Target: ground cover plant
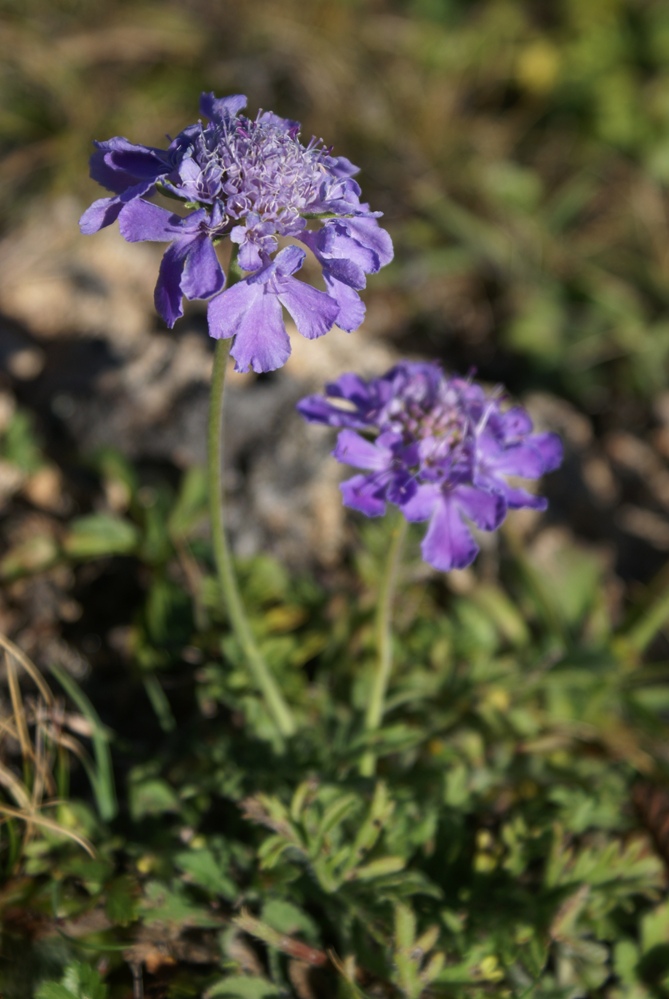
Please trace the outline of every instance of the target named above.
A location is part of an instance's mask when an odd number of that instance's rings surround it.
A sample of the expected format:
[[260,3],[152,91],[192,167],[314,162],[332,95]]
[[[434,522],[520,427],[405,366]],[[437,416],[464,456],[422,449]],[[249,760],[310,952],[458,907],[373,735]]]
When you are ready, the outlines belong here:
[[[499,997],[643,999],[669,995],[667,712],[666,435],[663,250],[652,205],[664,207],[663,5],[602,1],[594,5],[317,3],[307,10],[256,2],[233,12],[206,5],[76,7],[6,9],[8,84],[20,113],[0,118],[9,180],[22,162],[33,185],[85,169],[85,140],[132,130],[97,144],[90,172],[108,193],[82,212],[80,241],[91,247],[111,224],[122,251],[140,260],[138,243],[165,242],[154,304],[175,338],[192,315],[215,345],[209,424],[200,408],[196,433],[207,438],[207,465],[140,458],[126,446],[82,447],[71,430],[72,382],[48,382],[66,337],[48,343],[17,313],[1,343],[0,456],[3,702],[0,720],[0,992],[9,999],[115,999],[123,997]],[[291,340],[357,338],[362,368],[296,393],[278,430],[265,421],[255,439],[280,452],[281,435],[313,440],[354,471],[341,485],[348,533],[335,561],[279,559],[269,543],[232,558],[224,518],[240,533],[221,475],[233,463],[223,442],[245,418],[241,396],[277,386],[290,351]],[[139,30],[144,46],[125,49],[130,83],[103,60],[96,79],[116,90],[115,112],[93,108],[85,86],[99,18],[123,40]],[[372,327],[386,306],[395,361],[363,378],[365,300]],[[217,83],[227,73],[276,98],[256,103]],[[221,71],[212,39],[235,34],[237,65]],[[52,46],[58,55],[46,98],[38,57]],[[308,128],[293,122],[305,91],[313,95]],[[228,353],[248,379],[237,395]],[[390,97],[406,113],[403,132],[387,108]],[[359,114],[341,107],[366,86]],[[184,128],[201,88],[200,121]],[[48,375],[29,374],[36,356]],[[245,519],[255,512],[247,485]],[[328,99],[345,82],[341,105]]]

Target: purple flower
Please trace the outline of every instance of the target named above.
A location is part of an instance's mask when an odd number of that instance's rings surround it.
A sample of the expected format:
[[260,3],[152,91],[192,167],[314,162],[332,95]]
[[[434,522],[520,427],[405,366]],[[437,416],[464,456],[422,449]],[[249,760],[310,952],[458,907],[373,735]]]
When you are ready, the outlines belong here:
[[521,406],[504,406],[501,393],[490,394],[472,380],[445,376],[438,364],[402,362],[381,377],[366,381],[351,373],[326,386],[326,396],[308,396],[297,405],[305,419],[341,428],[333,455],[340,461],[364,470],[341,485],[344,503],[370,517],[384,514],[387,502],[397,505],[408,521],[429,521],[421,552],[425,561],[442,571],[469,566],[479,550],[468,526],[468,520],[484,531],[497,530],[509,510],[522,507],[545,509],[547,501],[507,481],[509,476],[535,479],[560,466],[563,446],[555,433],[534,433],[530,417]]
[[[353,177],[358,169],[344,157],[335,157],[320,139],[303,144],[299,136],[299,123],[262,111],[253,120],[241,114],[247,99],[241,95],[221,99],[203,93],[200,112],[210,120],[186,127],[165,150],[135,145],[120,136],[99,144],[91,160],[91,176],[115,193],[92,204],[79,221],[83,233],[94,232],[118,219],[122,235],[129,241],[157,240],[171,243],[162,261],[155,295],[156,307],[170,328],[183,313],[182,299],[209,299],[208,316],[210,334],[216,338],[234,338],[231,350],[238,370],[268,371],[283,365],[290,352],[282,308],[291,314],[301,334],[310,338],[321,336],[335,325],[352,332],[364,319],[364,306],[358,293],[365,286],[367,274],[376,272],[393,258],[391,238],[378,224],[378,215],[360,200],[360,189]],[[299,241],[316,257],[326,286],[319,290],[292,276],[301,268],[307,254],[293,245],[280,250],[280,241],[288,238]],[[227,287],[213,247],[226,236],[235,244],[237,263],[244,276]],[[190,213],[180,216],[146,200],[157,191],[181,202]]]

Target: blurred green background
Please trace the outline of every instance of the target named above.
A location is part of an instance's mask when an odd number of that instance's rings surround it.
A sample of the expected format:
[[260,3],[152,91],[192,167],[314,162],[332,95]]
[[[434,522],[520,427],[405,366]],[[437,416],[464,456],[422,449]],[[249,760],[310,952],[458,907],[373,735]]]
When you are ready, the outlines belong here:
[[200,90],[247,93],[251,111],[260,106],[303,121],[303,132],[320,135],[361,166],[365,196],[385,213],[397,246],[397,261],[374,282],[392,307],[392,336],[410,350],[440,355],[461,368],[474,363],[484,376],[504,380],[516,391],[537,383],[553,389],[599,419],[646,423],[650,401],[664,386],[669,340],[669,296],[666,186],[669,181],[669,6],[662,0],[277,0],[150,2],[114,0],[3,0],[0,4],[0,211],[5,229],[19,226],[28,201],[39,191],[75,192],[83,206],[100,192],[84,175],[91,139],[123,134],[135,141],[158,144],[192,120]]

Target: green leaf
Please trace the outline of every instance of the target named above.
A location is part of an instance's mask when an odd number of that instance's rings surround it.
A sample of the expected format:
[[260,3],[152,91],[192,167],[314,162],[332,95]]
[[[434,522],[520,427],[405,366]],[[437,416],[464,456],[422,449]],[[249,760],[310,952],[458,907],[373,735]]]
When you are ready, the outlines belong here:
[[63,543],[66,554],[74,559],[84,559],[115,555],[129,555],[136,551],[140,538],[139,531],[132,523],[118,516],[100,513],[86,516],[73,520]]
[[110,749],[109,748],[110,738],[109,733],[88,698],[69,674],[52,662],[50,668],[51,672],[88,722],[90,726],[95,762],[94,766],[86,763],[87,757],[82,758],[92,785],[97,805],[101,818],[105,821],[110,821],[116,816],[118,808]]
[[183,477],[177,499],[170,513],[167,524],[169,533],[174,537],[185,537],[207,514],[207,504],[208,496],[207,477],[205,469],[196,466],[189,469]]
[[150,881],[145,887],[145,898],[141,906],[143,917],[147,924],[164,922],[177,927],[212,927],[220,925],[220,917],[213,915],[206,905],[199,905],[190,898],[186,890],[182,885],[176,884],[169,886],[157,881]]
[[267,980],[254,976],[231,976],[209,987],[205,994],[205,999],[214,999],[219,996],[228,997],[232,999],[272,999],[282,994],[280,990]]
[[408,906],[400,904],[395,907],[395,935],[398,947],[409,951],[414,945],[416,930],[416,922],[414,913]]
[[136,920],[139,906],[139,887],[135,879],[128,875],[121,875],[112,881],[106,888],[105,911],[112,923],[119,926],[126,926]]
[[107,995],[107,987],[102,981],[99,974],[94,966],[78,962],[74,962],[66,968],[62,981],[64,985],[68,988],[80,999],[104,999]]
[[403,857],[395,856],[387,856],[376,860],[357,868],[348,874],[348,879],[366,881],[396,873],[403,870],[406,865],[406,861]]
[[92,965],[79,962],[73,962],[67,966],[59,984],[55,982],[42,982],[35,992],[35,999],[106,999],[108,992],[106,984],[102,981],[96,968]]
[[199,848],[179,852],[174,858],[176,864],[188,877],[189,881],[208,891],[211,895],[220,895],[232,902],[238,896],[238,887],[229,875],[228,870],[228,864],[221,858],[217,857],[211,849],[205,848]]
[[282,899],[272,899],[263,906],[261,920],[280,932],[292,935],[297,933],[302,934],[308,938],[313,939],[318,936],[318,928],[314,920],[295,905]]
[[59,983],[51,982],[44,982],[38,988],[35,994],[35,999],[80,999],[80,997],[65,986]]
[[59,549],[54,539],[44,534],[37,534],[9,549],[0,560],[0,578],[10,580],[25,575],[41,572],[47,569],[56,562],[59,556]]
[[130,811],[133,821],[138,821],[147,816],[161,815],[167,812],[179,812],[179,799],[172,787],[160,778],[151,778],[130,786],[129,793],[129,803]]

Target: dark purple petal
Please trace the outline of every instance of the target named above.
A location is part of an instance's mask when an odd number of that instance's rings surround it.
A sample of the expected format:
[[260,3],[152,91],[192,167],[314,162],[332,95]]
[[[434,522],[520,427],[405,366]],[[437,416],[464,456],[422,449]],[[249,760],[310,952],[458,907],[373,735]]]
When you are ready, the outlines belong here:
[[102,142],[96,142],[97,149],[90,158],[90,177],[105,187],[117,193],[121,193],[139,181],[150,181],[152,185],[159,178],[167,174],[171,168],[168,153],[163,150],[132,143],[123,137],[116,137]]
[[200,110],[203,115],[212,120],[217,121],[224,121],[235,116],[246,107],[247,99],[245,95],[236,95],[223,98],[216,98],[213,93],[202,93],[200,100]]
[[424,560],[437,569],[445,572],[455,569],[463,569],[473,562],[479,549],[463,520],[452,497],[443,497],[436,505],[427,532],[421,544],[421,550]]
[[181,280],[188,248],[188,243],[173,243],[166,251],[162,259],[159,271],[159,275],[154,294],[154,298],[156,309],[171,329],[177,320],[183,315]]
[[496,530],[502,522],[506,514],[507,504],[504,497],[498,493],[486,491],[472,486],[460,485],[453,492],[453,498],[461,512],[481,529],[488,531]]
[[418,487],[414,476],[404,468],[394,469],[386,490],[386,496],[388,500],[403,509],[410,502],[417,492]]
[[340,484],[344,504],[370,517],[382,516],[385,512],[386,504],[382,497],[383,491],[371,476],[361,475],[356,475]]
[[221,291],[225,282],[225,278],[214,248],[209,236],[201,234],[188,241],[185,264],[181,286],[184,294],[189,300],[200,299],[207,299]]

